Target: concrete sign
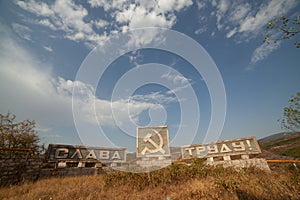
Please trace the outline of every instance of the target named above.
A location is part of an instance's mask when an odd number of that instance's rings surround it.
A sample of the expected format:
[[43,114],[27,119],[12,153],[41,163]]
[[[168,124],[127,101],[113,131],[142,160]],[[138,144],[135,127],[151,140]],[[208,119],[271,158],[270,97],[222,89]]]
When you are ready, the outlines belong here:
[[137,149],[136,154],[137,152],[137,157],[153,157],[170,156],[169,138],[168,131],[168,127],[166,126],[156,126],[154,127],[138,127],[137,130],[137,142],[136,147]]
[[49,144],[47,152],[47,160],[50,161],[82,161],[95,160],[100,161],[104,163],[119,162],[125,162],[126,160],[126,149],[124,148],[105,148],[93,147],[81,146],[67,145],[53,144]]
[[201,157],[199,158],[208,157],[214,157],[230,155],[238,155],[257,154],[261,153],[261,150],[258,143],[257,142],[256,137],[248,137],[250,138],[245,138],[230,140],[220,141],[215,143],[201,144],[197,144],[186,146],[181,147],[182,157],[182,158]]

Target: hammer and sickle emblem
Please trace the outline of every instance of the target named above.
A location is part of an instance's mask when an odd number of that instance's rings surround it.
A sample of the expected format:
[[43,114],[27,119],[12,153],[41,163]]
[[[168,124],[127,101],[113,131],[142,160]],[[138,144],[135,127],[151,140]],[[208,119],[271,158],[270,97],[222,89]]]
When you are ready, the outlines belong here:
[[150,149],[147,147],[145,147],[141,153],[143,155],[147,152],[152,153],[161,152],[163,155],[165,152],[166,151],[162,148],[163,146],[163,139],[160,133],[157,131],[153,129],[152,129],[155,133],[156,134],[158,135],[160,143],[158,145],[156,142],[151,139],[152,135],[151,133],[148,133],[143,139],[144,142],[148,142],[152,144],[155,149]]

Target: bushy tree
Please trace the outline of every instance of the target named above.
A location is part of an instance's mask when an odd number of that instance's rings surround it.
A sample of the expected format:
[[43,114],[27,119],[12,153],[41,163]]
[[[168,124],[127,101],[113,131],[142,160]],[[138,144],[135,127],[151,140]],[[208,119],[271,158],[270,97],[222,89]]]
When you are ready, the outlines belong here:
[[296,131],[300,129],[300,92],[298,92],[294,97],[293,95],[289,101],[290,105],[284,108],[283,115],[283,117],[279,120],[281,123],[282,128],[288,129],[291,130]]
[[35,121],[25,120],[19,123],[15,122],[15,120],[16,116],[9,113],[5,115],[0,114],[0,147],[3,148],[30,148],[37,152],[39,151],[39,144],[38,144],[40,140],[35,129]]
[[[276,43],[281,40],[284,40],[293,38],[300,33],[300,15],[297,16],[293,18],[288,18],[284,16],[282,16],[275,18],[268,22],[267,27],[268,32],[266,33],[264,41],[268,43],[272,42]],[[298,39],[295,43],[296,47],[300,49],[300,40]]]

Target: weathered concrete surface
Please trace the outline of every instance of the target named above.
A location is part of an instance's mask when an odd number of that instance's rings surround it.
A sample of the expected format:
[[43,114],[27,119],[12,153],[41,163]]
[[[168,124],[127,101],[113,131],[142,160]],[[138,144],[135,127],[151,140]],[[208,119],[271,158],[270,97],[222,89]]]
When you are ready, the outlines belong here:
[[246,159],[232,160],[214,161],[210,161],[208,160],[206,164],[211,165],[223,165],[223,167],[227,167],[242,168],[256,167],[257,168],[266,171],[270,171],[269,165],[268,164],[265,159],[261,158],[254,158],[250,159]]
[[163,160],[156,159],[152,159],[150,160],[137,160],[137,163],[136,164],[141,167],[147,167],[145,168],[156,167],[161,167],[159,168],[165,167],[172,164],[172,160],[170,159],[161,159]]
[[209,157],[227,156],[238,155],[243,155],[248,154],[246,155],[255,154],[260,154],[261,150],[255,136],[252,137],[235,139],[231,140],[229,140],[219,141],[214,143],[198,144],[194,144],[186,146],[182,146],[181,148],[182,158],[186,159],[194,157],[202,158]]
[[136,147],[137,151],[136,152],[136,157],[140,158],[149,157],[157,157],[166,156],[166,157],[170,156],[170,144],[169,139],[168,126],[152,126],[147,127],[139,127],[137,128]]

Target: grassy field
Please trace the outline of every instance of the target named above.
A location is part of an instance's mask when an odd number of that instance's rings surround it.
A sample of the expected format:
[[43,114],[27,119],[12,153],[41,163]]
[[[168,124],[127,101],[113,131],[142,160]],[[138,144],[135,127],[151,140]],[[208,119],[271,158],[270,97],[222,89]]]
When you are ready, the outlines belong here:
[[137,200],[142,199],[220,199],[300,199],[300,172],[291,166],[285,169],[285,173],[273,171],[270,173],[251,168],[237,171],[230,168],[224,169],[220,167],[213,167],[203,166],[199,160],[195,160],[190,166],[182,165],[173,165],[168,167],[151,173],[137,174],[118,172],[96,176],[56,178],[41,180],[34,183],[27,183],[20,186],[13,186],[0,189],[0,199],[39,199],[43,200],[74,199],[133,199]]

